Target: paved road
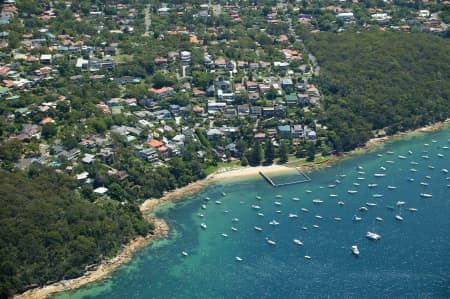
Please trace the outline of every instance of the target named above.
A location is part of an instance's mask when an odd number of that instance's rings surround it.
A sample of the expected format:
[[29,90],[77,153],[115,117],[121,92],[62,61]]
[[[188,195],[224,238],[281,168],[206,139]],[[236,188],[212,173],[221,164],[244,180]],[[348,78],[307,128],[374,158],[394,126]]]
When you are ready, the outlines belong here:
[[145,21],[144,19],[145,29],[145,33],[142,35],[147,36],[149,36],[151,23],[150,9],[150,5],[148,3],[145,7],[144,11],[145,15]]

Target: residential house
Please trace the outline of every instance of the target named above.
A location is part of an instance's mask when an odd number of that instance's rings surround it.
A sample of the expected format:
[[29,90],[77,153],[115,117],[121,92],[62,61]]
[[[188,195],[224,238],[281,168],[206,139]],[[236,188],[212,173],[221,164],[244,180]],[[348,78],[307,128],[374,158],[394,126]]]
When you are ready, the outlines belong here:
[[149,88],[148,91],[152,93],[155,97],[156,98],[164,98],[169,96],[173,94],[174,93],[174,89],[171,87],[163,87],[158,89],[154,88]]
[[289,125],[281,125],[277,127],[278,133],[280,137],[280,138],[285,139],[290,139],[291,137],[291,126]]

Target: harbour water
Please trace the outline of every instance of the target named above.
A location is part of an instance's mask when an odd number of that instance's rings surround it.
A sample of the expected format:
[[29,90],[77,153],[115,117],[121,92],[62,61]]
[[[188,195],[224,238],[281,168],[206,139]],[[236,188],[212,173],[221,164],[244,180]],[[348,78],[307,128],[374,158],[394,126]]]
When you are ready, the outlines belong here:
[[[372,151],[345,159],[331,167],[309,173],[312,182],[275,188],[260,177],[226,181],[212,184],[202,191],[182,201],[161,206],[156,213],[167,220],[172,229],[169,237],[141,250],[130,263],[121,267],[109,279],[89,285],[76,291],[59,294],[54,298],[293,298],[450,298],[450,172],[450,127],[438,132],[410,135],[384,144]],[[380,234],[381,240],[371,240],[366,237],[368,231]],[[358,245],[360,256],[352,254],[351,245]],[[286,177],[274,177],[280,181],[291,180]],[[294,239],[300,240],[304,245],[294,244]],[[320,199],[321,203],[313,203],[313,199]],[[354,216],[360,217],[361,221],[354,221]],[[274,220],[280,224],[268,224]],[[201,227],[201,223],[206,224],[206,229]]]

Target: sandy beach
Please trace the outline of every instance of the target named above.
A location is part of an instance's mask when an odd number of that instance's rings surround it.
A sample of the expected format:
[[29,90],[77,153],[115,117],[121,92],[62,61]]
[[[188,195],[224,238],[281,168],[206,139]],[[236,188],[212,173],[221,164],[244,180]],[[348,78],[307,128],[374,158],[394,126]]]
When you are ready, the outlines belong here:
[[[62,281],[39,288],[33,289],[14,297],[21,299],[25,298],[27,299],[44,298],[58,292],[76,289],[89,283],[109,277],[112,272],[119,266],[130,261],[133,254],[139,249],[147,245],[153,240],[167,236],[169,228],[166,222],[162,219],[154,218],[151,214],[155,207],[165,202],[182,199],[188,195],[194,194],[213,182],[238,178],[259,176],[260,170],[265,174],[292,172],[295,167],[289,167],[275,164],[268,166],[227,168],[221,169],[203,179],[172,191],[166,193],[163,197],[149,199],[142,203],[140,209],[143,215],[150,221],[155,222],[155,233],[142,237],[137,238],[124,247],[122,251],[115,258],[102,262],[97,269],[85,275],[75,279]],[[429,132],[438,130],[450,123],[449,119],[443,122],[412,131],[404,132],[395,135],[379,138],[370,139],[365,146],[339,156],[333,156],[329,159],[321,163],[313,163],[301,165],[296,167],[303,171],[310,171],[320,168],[329,166],[340,159],[355,154],[365,152],[373,149],[378,145],[386,141],[408,134],[419,132]]]

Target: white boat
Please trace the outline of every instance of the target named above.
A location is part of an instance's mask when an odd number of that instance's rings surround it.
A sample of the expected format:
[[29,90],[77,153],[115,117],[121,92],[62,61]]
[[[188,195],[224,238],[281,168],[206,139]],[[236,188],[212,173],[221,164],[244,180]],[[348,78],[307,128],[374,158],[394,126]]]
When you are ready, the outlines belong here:
[[210,197],[205,197],[204,200],[206,201],[210,201]]
[[222,202],[218,200],[214,202],[217,204],[222,204]]
[[333,188],[337,186],[333,184],[329,184],[328,187],[329,188]]
[[364,211],[364,212],[368,211],[368,208],[364,206],[363,206],[359,208],[359,211]]
[[369,189],[370,188],[373,188],[378,186],[378,184],[372,183],[373,184],[368,184]]
[[204,214],[202,213],[197,213],[197,216],[200,217],[204,217]]
[[392,164],[396,163],[395,162],[391,160],[387,160],[386,163]]
[[384,221],[382,220],[384,219],[380,217],[376,217],[375,219],[380,222]]
[[278,198],[282,198],[282,195],[279,194],[274,197]]
[[261,200],[263,198],[260,196],[256,196],[256,199]]
[[428,175],[424,177],[427,179],[431,179],[431,176]]
[[252,205],[251,207],[254,209],[259,209],[262,208],[258,205]]
[[363,177],[357,177],[357,180],[365,180],[365,178]]
[[375,198],[379,198],[383,197],[383,194],[373,194],[372,197]]
[[361,217],[354,215],[352,218],[353,221],[358,222],[356,221],[360,221],[363,219]]
[[231,230],[234,231],[238,231],[238,228],[234,227],[231,227]]
[[448,172],[448,170],[444,168],[440,170],[442,171],[440,172],[447,174]]
[[360,186],[360,183],[354,182],[353,185],[356,186]]
[[382,237],[380,235],[372,232],[367,232],[366,237],[373,240],[378,240]]
[[182,254],[184,256],[188,256],[188,253],[186,251],[182,251],[181,255]]
[[281,213],[283,211],[279,210],[274,211],[277,213]]
[[377,177],[383,177],[387,175],[384,173],[375,173],[374,176]]
[[330,197],[337,197],[339,195],[335,194],[329,194]]
[[413,172],[417,172],[417,169],[413,168],[411,168],[410,171]]
[[256,226],[254,226],[254,229],[257,231],[261,232],[264,230],[260,227]]
[[422,155],[421,157],[424,159],[428,159],[431,158],[427,155]]
[[244,260],[240,257],[238,256],[235,257],[236,261],[240,262]]
[[298,201],[301,199],[297,197],[293,197],[292,200],[294,201]]
[[306,208],[301,208],[300,210],[303,212],[307,213],[308,212],[310,211]]
[[298,215],[293,213],[289,213],[288,217],[291,218],[298,218]]
[[382,154],[377,154],[377,157],[382,157],[384,155]]
[[404,201],[397,201],[396,205],[398,206],[402,206],[405,205],[406,202]]
[[437,156],[442,158],[443,156],[444,158],[444,155],[440,153],[438,153]]
[[208,207],[204,204],[202,205],[201,206],[202,209],[206,209]]
[[201,223],[200,225],[202,229],[206,229],[207,227],[208,226],[204,223]]
[[303,230],[307,230],[308,228],[305,226],[302,227]]
[[299,240],[297,239],[293,239],[294,244],[299,245],[300,246],[304,244]]
[[339,217],[334,217],[334,220],[339,221],[341,221],[343,219]]
[[319,228],[319,225],[313,224],[315,225],[312,225],[313,228]]
[[450,148],[447,146],[444,146],[441,148],[446,150]]
[[406,159],[406,157],[402,155],[399,155],[398,158],[401,159]]
[[417,212],[419,210],[416,208],[408,208],[409,211],[413,212]]
[[305,255],[304,258],[307,259],[312,259],[312,257],[308,255]]
[[411,161],[410,164],[413,165],[418,165],[419,163],[415,161]]
[[360,253],[358,248],[357,245],[352,245],[351,248],[352,253],[356,256],[359,256]]
[[280,223],[275,220],[273,220],[268,223],[271,225],[279,225]]
[[280,206],[282,205],[281,202],[275,201],[277,202],[274,202],[275,205]]
[[270,245],[276,245],[276,242],[272,240],[268,239],[267,238],[267,243]]
[[383,166],[380,166],[380,169],[384,171],[387,169]]
[[313,199],[312,202],[316,204],[318,204],[323,203],[323,201],[319,199]]
[[429,170],[430,169],[434,169],[435,167],[431,165],[428,165]]
[[421,182],[420,185],[424,186],[428,186],[429,184],[425,182]]
[[263,217],[264,217],[264,214],[260,212],[258,212],[257,215]]
[[391,190],[397,189],[397,187],[396,186],[388,185],[387,188]]
[[313,193],[312,192],[311,190],[305,190],[305,192],[309,193]]
[[358,192],[357,190],[348,190],[347,192],[350,194],[354,194]]
[[233,217],[232,222],[239,222],[239,218],[234,218]]
[[378,206],[377,205],[377,204],[373,202],[366,202],[366,205],[370,207]]
[[410,150],[408,150],[408,154],[412,155],[414,153]]
[[431,198],[432,196],[432,194],[426,193],[420,193],[420,196],[423,198]]
[[220,234],[223,236],[221,237],[227,238],[228,236],[228,234],[224,233]]
[[404,220],[402,216],[398,215],[395,215],[395,219],[399,221],[403,221]]
[[343,206],[345,203],[343,201],[339,201],[338,204],[338,205]]
[[319,219],[323,219],[323,217],[319,215],[315,215],[315,218]]
[[385,153],[391,155],[394,154],[394,152],[390,150]]
[[226,193],[225,192],[221,192],[222,196],[226,196]]
[[359,170],[365,169],[361,166],[358,166],[357,169],[361,169]]

